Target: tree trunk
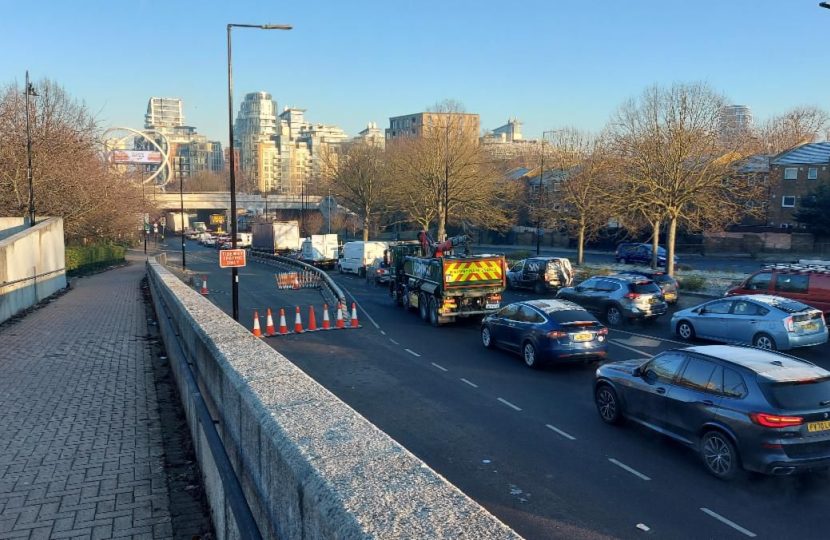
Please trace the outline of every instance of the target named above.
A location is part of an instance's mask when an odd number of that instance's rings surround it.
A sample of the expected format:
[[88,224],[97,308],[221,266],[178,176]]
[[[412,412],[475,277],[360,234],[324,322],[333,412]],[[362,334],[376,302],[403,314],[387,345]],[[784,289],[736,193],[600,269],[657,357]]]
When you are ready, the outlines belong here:
[[369,241],[369,236],[370,218],[368,210],[366,210],[364,215],[363,222],[363,241]]
[[667,242],[667,249],[666,270],[669,275],[674,276],[674,260],[675,246],[676,232],[677,218],[673,216],[670,220]]
[[578,236],[578,241],[577,264],[581,266],[584,262],[584,252],[585,230],[585,226],[584,224],[580,226]]
[[444,237],[446,233],[446,224],[444,218],[443,205],[439,205],[439,213],[437,217],[438,221],[437,237],[436,238],[439,242],[443,241]]
[[659,236],[660,230],[661,221],[662,220],[658,219],[653,222],[652,256],[652,260],[651,265],[652,269],[657,269],[658,267]]

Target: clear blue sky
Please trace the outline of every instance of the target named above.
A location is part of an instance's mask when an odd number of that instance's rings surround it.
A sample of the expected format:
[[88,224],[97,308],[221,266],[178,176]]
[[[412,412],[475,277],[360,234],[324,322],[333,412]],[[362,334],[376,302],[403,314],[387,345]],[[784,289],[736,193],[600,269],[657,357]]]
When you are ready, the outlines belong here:
[[26,68],[36,77],[52,77],[97,112],[105,125],[141,127],[149,96],[182,97],[187,122],[212,139],[227,141],[226,53],[225,26],[228,22],[293,24],[293,31],[236,30],[233,38],[236,103],[246,92],[269,90],[281,109],[286,105],[306,108],[308,120],[338,125],[354,135],[370,121],[387,128],[388,117],[416,112],[447,97],[461,101],[470,112],[480,113],[483,128],[495,128],[513,116],[525,121],[525,137],[537,137],[542,130],[571,125],[596,131],[622,101],[654,83],[706,80],[736,103],[749,105],[758,120],[801,103],[830,108],[829,10],[819,8],[817,0],[584,1],[424,0],[416,2],[323,0],[302,2],[153,0],[48,2],[30,1],[5,2],[0,23],[0,83],[22,82]]

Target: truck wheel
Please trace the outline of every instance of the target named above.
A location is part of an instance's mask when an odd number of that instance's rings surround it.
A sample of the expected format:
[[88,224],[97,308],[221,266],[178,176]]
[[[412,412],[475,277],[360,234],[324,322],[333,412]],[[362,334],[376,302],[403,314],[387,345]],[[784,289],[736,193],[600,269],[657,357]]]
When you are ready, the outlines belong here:
[[420,315],[423,320],[426,321],[429,319],[429,308],[428,299],[425,294],[421,293],[419,296],[419,305]]
[[411,311],[412,307],[410,301],[410,296],[409,291],[407,286],[402,286],[401,290],[401,294],[400,305],[407,311]]
[[438,307],[438,303],[435,297],[430,297],[429,302],[429,320],[432,326],[437,327],[442,325],[439,319]]
[[546,288],[543,282],[539,281],[537,281],[534,288],[534,292],[538,295],[542,295],[546,292]]

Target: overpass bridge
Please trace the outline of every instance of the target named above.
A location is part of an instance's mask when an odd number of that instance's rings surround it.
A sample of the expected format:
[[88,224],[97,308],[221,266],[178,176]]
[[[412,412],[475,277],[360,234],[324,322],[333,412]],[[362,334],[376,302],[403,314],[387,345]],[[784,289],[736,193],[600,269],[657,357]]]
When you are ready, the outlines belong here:
[[[203,210],[208,211],[226,211],[230,209],[230,192],[200,192],[198,193],[184,193],[182,197],[185,211]],[[324,198],[319,196],[280,195],[271,194],[267,195],[267,206],[269,211],[280,210],[302,210],[305,206],[305,210],[321,210],[321,204]],[[261,194],[245,194],[237,193],[237,208],[243,210],[257,214],[263,213],[266,207],[266,197]],[[155,204],[162,210],[175,211],[180,209],[182,204],[179,193],[175,192],[157,192],[153,195]]]

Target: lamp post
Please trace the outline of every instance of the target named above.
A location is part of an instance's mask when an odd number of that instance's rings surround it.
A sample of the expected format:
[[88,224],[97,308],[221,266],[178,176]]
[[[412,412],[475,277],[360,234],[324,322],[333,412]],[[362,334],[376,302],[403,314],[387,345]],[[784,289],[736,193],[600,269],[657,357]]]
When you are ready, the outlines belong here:
[[186,270],[185,242],[185,217],[183,201],[183,175],[180,175],[180,210],[181,242],[182,262],[182,266],[183,270]]
[[27,69],[26,73],[25,84],[26,129],[27,139],[27,175],[29,194],[28,206],[29,220],[29,226],[32,227],[35,225],[35,210],[34,199],[33,178],[32,155],[32,148],[30,128],[30,111],[29,96],[37,96],[33,86],[29,81],[29,74]]
[[[228,82],[228,104],[230,159],[230,183],[231,227],[231,242],[233,250],[237,248],[237,238],[238,232],[236,208],[236,191],[233,122],[233,93],[232,60],[231,31],[233,27],[244,28],[252,28],[268,30],[290,30],[294,27],[287,25],[260,25],[238,24],[227,24],[227,46],[228,58],[227,62]],[[239,317],[238,271],[237,267],[232,267],[232,316],[238,323]]]

